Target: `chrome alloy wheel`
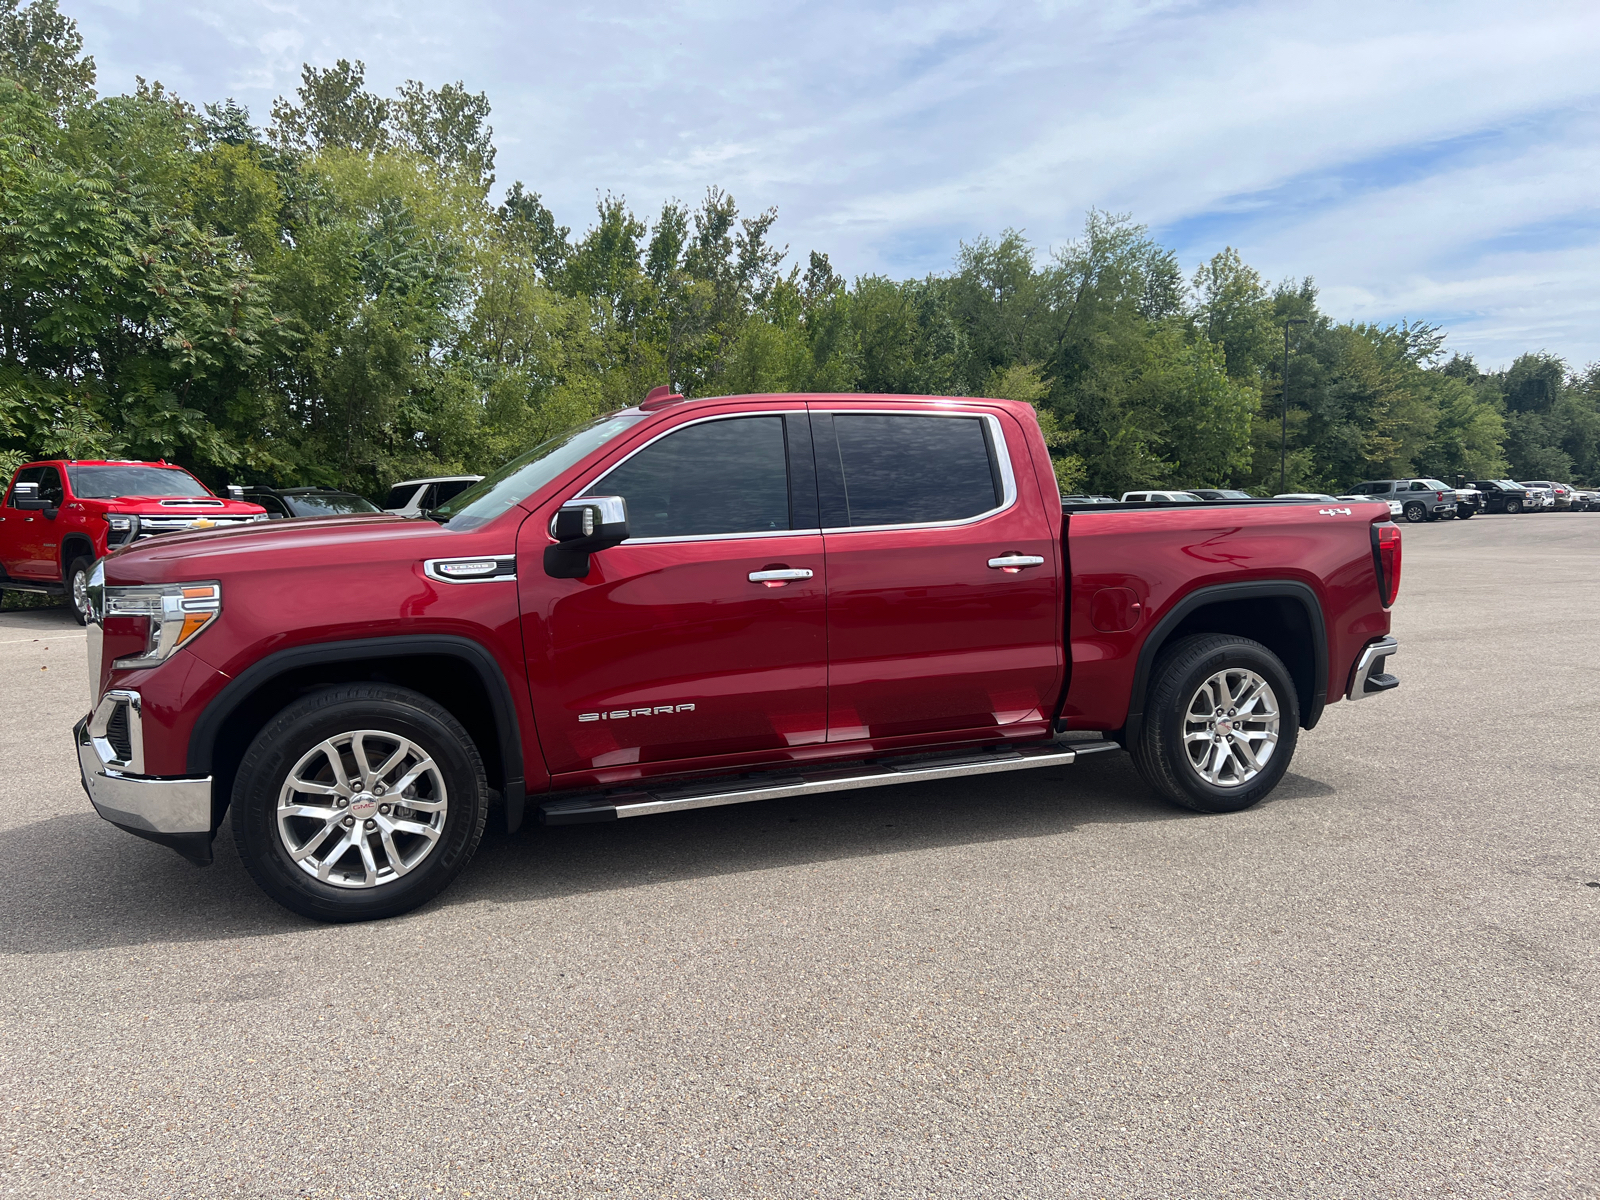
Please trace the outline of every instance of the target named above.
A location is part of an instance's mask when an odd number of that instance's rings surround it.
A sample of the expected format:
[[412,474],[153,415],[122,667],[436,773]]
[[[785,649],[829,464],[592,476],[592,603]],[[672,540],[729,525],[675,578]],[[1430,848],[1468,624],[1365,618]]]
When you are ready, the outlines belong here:
[[304,754],[289,773],[278,795],[277,828],[284,848],[304,872],[325,883],[344,888],[375,888],[395,881],[417,867],[439,843],[448,808],[448,796],[441,770],[422,748],[395,733],[378,730],[357,730],[332,736]]
[[94,616],[89,594],[89,578],[90,570],[81,571],[73,572],[70,580],[71,602],[80,615],[80,620],[85,624],[92,623]]
[[1230,789],[1241,786],[1258,776],[1272,756],[1279,736],[1280,720],[1276,695],[1265,678],[1246,668],[1229,668],[1214,674],[1201,684],[1185,709],[1184,744],[1191,766],[1209,785]]

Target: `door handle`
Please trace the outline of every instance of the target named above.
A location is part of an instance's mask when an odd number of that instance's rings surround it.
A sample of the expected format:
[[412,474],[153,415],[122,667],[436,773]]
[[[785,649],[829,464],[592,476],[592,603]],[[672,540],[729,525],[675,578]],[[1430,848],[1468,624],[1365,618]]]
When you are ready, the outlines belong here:
[[760,583],[767,586],[781,586],[791,581],[805,580],[813,578],[813,571],[808,569],[794,569],[784,568],[757,571],[749,573],[748,578],[751,583]]
[[1043,557],[1027,555],[1013,554],[989,559],[988,566],[993,569],[1015,570],[1028,567],[1042,566],[1045,561]]

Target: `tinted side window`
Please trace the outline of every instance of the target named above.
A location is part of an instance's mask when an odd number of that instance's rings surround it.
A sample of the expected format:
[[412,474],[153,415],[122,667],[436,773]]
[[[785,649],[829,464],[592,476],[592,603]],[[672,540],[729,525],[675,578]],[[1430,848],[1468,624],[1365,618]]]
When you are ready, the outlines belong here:
[[630,538],[678,537],[783,531],[791,528],[783,417],[763,416],[710,421],[685,427],[659,440],[632,456],[586,490],[591,495],[620,495],[627,501]]
[[391,487],[382,505],[385,509],[397,509],[406,507],[409,501],[418,489],[416,484]]
[[[958,521],[994,509],[1002,502],[1002,490],[983,418],[839,413],[832,414],[832,428],[843,475],[844,521],[830,513],[829,525],[872,526]],[[817,451],[822,455],[826,438]]]
[[465,480],[442,482],[435,485],[435,494],[436,504],[441,505],[473,485],[473,481]]
[[60,506],[64,501],[64,489],[59,471],[53,467],[38,468],[40,472],[38,479],[40,498],[53,505]]

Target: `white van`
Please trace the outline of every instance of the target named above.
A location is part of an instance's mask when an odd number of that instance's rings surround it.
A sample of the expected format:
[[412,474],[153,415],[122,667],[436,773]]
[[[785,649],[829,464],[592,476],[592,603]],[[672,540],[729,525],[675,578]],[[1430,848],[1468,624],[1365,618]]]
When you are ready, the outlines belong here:
[[446,502],[482,479],[482,475],[463,475],[465,476],[433,477],[403,481],[395,484],[390,488],[383,505],[384,511],[407,517],[416,517]]

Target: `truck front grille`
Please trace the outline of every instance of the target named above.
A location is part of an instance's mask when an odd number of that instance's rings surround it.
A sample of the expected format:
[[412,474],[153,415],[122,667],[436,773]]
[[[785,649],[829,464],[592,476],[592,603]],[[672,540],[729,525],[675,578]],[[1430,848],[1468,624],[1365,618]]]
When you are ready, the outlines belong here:
[[201,514],[191,515],[140,516],[139,540],[152,536],[165,533],[178,532],[188,529],[194,521],[204,518],[211,523],[208,527],[232,527],[251,523],[251,517],[232,517],[228,516],[212,517]]

